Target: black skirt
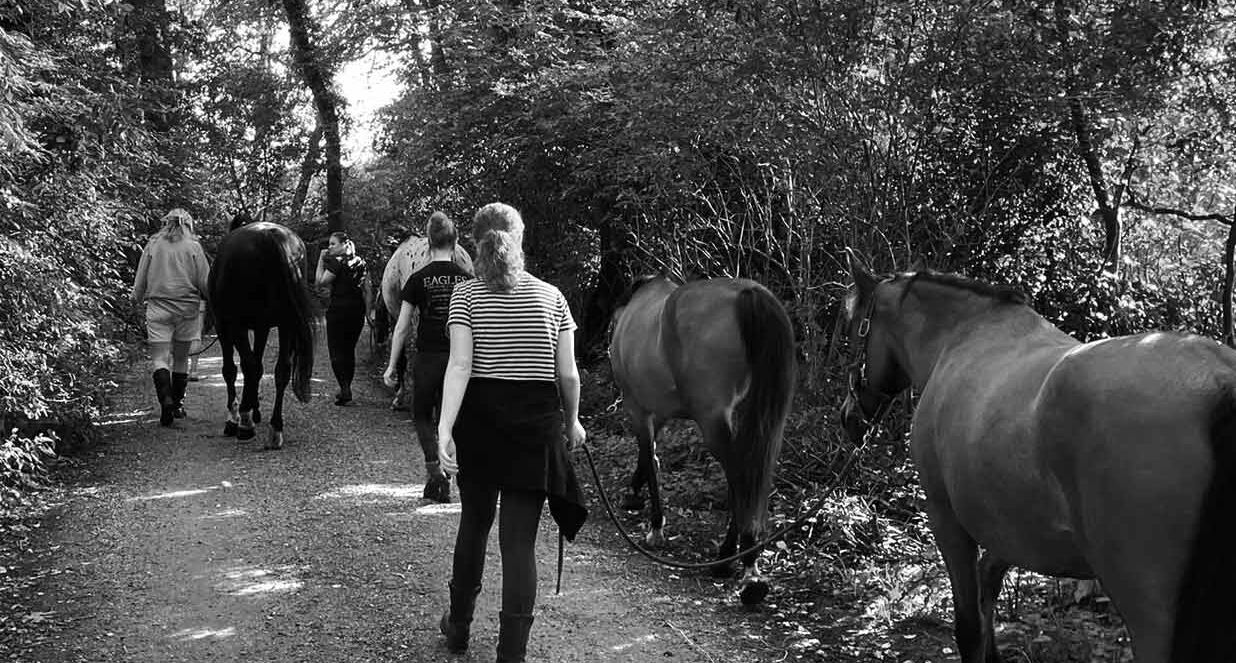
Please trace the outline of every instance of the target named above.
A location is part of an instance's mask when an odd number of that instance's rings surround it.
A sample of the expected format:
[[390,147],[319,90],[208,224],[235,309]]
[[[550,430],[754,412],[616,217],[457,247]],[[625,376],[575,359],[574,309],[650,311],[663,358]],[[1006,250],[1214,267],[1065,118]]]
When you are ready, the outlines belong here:
[[548,493],[550,451],[557,445],[562,445],[563,419],[556,383],[543,381],[520,381],[473,377],[469,382],[453,431],[459,466],[458,482],[479,482],[505,489],[543,491]]

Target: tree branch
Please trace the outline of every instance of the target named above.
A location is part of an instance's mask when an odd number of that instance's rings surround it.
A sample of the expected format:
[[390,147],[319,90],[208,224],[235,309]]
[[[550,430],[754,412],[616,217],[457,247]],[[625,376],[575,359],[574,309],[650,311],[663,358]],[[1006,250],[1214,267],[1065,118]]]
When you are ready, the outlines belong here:
[[1170,215],[1193,221],[1216,221],[1230,227],[1224,246],[1224,258],[1225,274],[1221,296],[1223,340],[1230,347],[1236,347],[1236,331],[1233,319],[1233,293],[1236,289],[1236,225],[1231,217],[1219,213],[1197,214],[1173,208],[1149,206],[1136,201],[1130,189],[1127,207],[1148,213],[1159,215]]
[[1229,216],[1217,213],[1197,214],[1174,208],[1152,206],[1141,203],[1134,199],[1133,195],[1130,191],[1129,200],[1124,204],[1128,207],[1146,213],[1158,215],[1170,215],[1193,221],[1216,221],[1225,225],[1232,226],[1232,221]]

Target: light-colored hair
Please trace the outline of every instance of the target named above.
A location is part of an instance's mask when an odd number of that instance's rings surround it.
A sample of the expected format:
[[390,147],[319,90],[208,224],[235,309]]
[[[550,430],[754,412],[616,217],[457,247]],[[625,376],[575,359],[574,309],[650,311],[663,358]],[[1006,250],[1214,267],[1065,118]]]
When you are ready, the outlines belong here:
[[443,212],[435,211],[427,222],[426,231],[430,248],[437,249],[453,248],[457,241],[457,231],[455,223]]
[[158,233],[168,240],[173,242],[178,241],[185,237],[195,238],[194,221],[191,215],[184,208],[173,208],[162,217],[162,228]]
[[476,241],[477,255],[475,263],[475,273],[491,290],[505,292],[513,290],[524,270],[524,255],[522,247],[524,223],[520,214],[516,209],[503,203],[491,203],[479,209],[473,217],[473,235]]

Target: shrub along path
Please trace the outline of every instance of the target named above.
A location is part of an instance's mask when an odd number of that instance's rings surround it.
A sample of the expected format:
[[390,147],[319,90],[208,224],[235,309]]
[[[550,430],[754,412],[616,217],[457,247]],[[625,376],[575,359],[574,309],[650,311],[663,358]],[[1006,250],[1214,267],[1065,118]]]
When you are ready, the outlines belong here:
[[[387,395],[373,375],[358,380],[356,407],[335,407],[324,346],[320,341],[312,402],[287,406],[287,446],[281,451],[261,451],[267,427],[261,426],[258,439],[244,444],[222,436],[224,393],[217,345],[202,356],[203,382],[191,383],[187,405],[190,417],[169,430],[157,426],[147,368],[141,364],[121,380],[100,448],[59,468],[59,486],[38,496],[41,507],[0,530],[0,661],[493,661],[500,570],[495,530],[470,654],[452,658],[442,646],[436,623],[444,605],[458,505],[439,506],[420,499],[424,475],[407,412],[391,412]],[[743,611],[728,590],[700,574],[676,574],[649,564],[617,546],[598,503],[577,544],[568,545],[562,594],[554,595],[555,530],[546,513],[539,550],[541,592],[529,661],[620,661],[743,662],[811,659],[812,653],[779,646],[768,613]],[[262,403],[272,401],[268,360]],[[367,340],[360,343],[361,365],[368,354]]]

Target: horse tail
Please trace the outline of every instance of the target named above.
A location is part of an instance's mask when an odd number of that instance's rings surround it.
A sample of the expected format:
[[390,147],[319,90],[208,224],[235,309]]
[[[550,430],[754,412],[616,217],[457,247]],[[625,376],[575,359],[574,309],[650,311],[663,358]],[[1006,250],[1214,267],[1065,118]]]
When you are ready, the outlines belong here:
[[293,342],[291,357],[292,366],[291,385],[294,394],[301,403],[308,403],[311,397],[311,381],[314,363],[316,315],[314,301],[311,295],[305,271],[298,270],[288,265],[285,276],[294,315]]
[[1172,638],[1171,663],[1183,663],[1197,661],[1236,661],[1236,604],[1236,563],[1236,529],[1230,525],[1236,513],[1236,394],[1226,392],[1211,422],[1210,441],[1214,469],[1204,493],[1194,541],[1177,597],[1175,627]]
[[286,259],[285,251],[275,232],[262,232],[261,236],[269,255],[276,256],[281,269],[281,278],[271,279],[271,302],[284,301],[288,302],[285,315],[290,319],[285,318],[280,324],[291,324],[291,344],[289,355],[292,370],[291,385],[293,393],[300,402],[307,403],[311,396],[310,383],[313,371],[315,339],[314,334],[316,315],[305,272],[307,261],[302,259],[300,266]]
[[740,413],[736,435],[737,449],[746,449],[747,457],[740,459],[741,467],[736,477],[741,478],[742,486],[733,486],[735,502],[735,517],[744,521],[735,523],[754,533],[761,532],[767,515],[768,502],[785,426],[796,382],[796,362],[794,356],[794,335],[789,317],[782,305],[767,289],[759,285],[746,287],[738,293],[736,304],[737,316],[751,374],[751,382]]

